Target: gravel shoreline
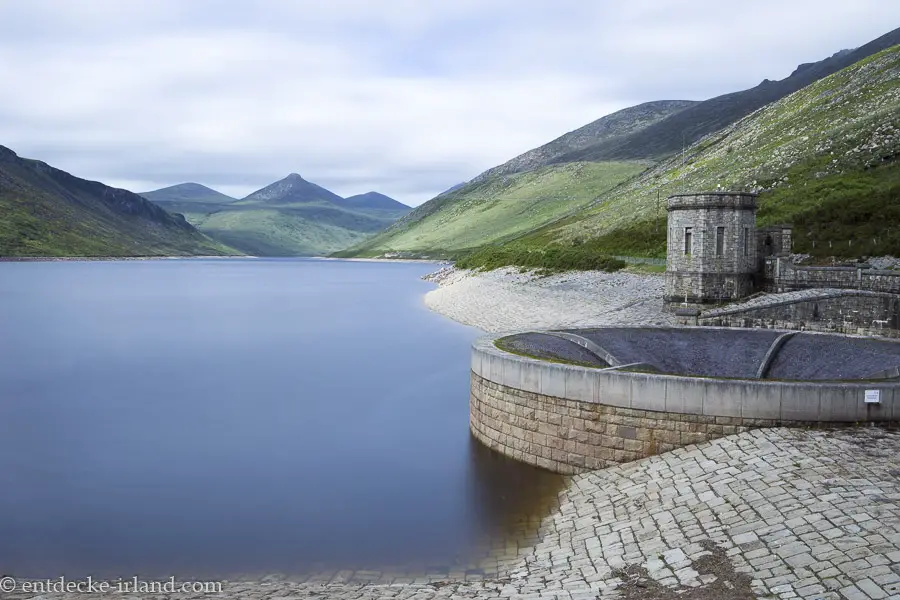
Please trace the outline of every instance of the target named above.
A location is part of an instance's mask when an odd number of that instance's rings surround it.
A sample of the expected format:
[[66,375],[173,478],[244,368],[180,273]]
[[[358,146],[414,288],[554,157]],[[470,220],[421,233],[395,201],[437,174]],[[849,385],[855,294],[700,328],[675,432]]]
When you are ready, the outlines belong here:
[[438,288],[425,294],[425,303],[432,310],[464,324],[476,327],[490,333],[535,329],[613,325],[675,325],[674,315],[663,312],[664,275],[622,272],[576,271],[541,277],[512,268],[478,273],[450,266],[426,275],[423,279],[439,284]]

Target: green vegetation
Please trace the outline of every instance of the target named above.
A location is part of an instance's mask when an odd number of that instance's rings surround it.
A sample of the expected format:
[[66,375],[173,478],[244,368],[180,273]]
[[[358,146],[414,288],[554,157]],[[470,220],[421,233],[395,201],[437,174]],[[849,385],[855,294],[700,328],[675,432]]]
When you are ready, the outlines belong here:
[[528,172],[495,176],[469,183],[458,189],[443,195],[418,208],[389,229],[354,248],[348,253],[357,256],[376,256],[388,253],[412,252],[416,255],[455,252],[476,248],[486,244],[510,240],[586,206],[601,193],[642,171],[647,165],[635,162],[576,163],[543,167]]
[[455,262],[457,267],[467,269],[491,270],[508,266],[519,266],[528,269],[538,269],[551,271],[574,270],[592,270],[615,271],[628,266],[624,261],[588,249],[554,246],[541,249],[514,245],[488,246],[464,255]]
[[[321,255],[349,246],[362,240],[369,235],[364,231],[351,229],[340,225],[340,218],[348,215],[342,211],[336,222],[316,217],[327,211],[317,211],[310,207],[303,207],[293,210],[286,207],[274,207],[243,210],[224,210],[197,218],[198,228],[208,235],[252,255],[263,256],[300,256]],[[372,220],[367,227],[378,227],[379,222]]]
[[[759,215],[760,221],[766,224],[789,222],[793,224],[794,251],[820,257],[834,256],[841,258],[864,256],[900,255],[900,160],[892,160],[886,164],[868,169],[847,172],[809,181],[802,186],[775,190],[765,195]],[[802,177],[800,167],[790,170],[791,179]]]

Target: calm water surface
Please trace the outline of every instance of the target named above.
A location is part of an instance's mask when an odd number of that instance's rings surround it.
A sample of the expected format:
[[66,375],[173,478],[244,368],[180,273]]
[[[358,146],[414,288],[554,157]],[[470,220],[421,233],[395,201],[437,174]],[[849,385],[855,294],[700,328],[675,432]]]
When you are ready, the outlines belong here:
[[278,259],[0,263],[0,572],[32,577],[164,575],[218,575],[304,571],[313,568],[374,568],[399,565],[457,567],[479,557],[485,545],[522,532],[522,523],[538,520],[561,484],[557,477],[499,457],[472,441],[468,429],[469,345],[481,333],[427,311],[421,296],[434,286],[418,279],[434,265]]

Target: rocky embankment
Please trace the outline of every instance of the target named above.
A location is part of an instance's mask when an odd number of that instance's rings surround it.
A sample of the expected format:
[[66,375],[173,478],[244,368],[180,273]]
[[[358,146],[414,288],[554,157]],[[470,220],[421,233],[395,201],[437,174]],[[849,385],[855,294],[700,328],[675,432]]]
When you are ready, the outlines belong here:
[[509,268],[482,273],[446,267],[424,278],[440,286],[426,295],[425,302],[429,308],[462,323],[493,333],[515,330],[628,324],[637,325],[661,325],[676,324],[673,316],[663,312],[662,302],[664,279],[662,275],[621,272],[609,273],[596,271],[570,272],[543,277]]

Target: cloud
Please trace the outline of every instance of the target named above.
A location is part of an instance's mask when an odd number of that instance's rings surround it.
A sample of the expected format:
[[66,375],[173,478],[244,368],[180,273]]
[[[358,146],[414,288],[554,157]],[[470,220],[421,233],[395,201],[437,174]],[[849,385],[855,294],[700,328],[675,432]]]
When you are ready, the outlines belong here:
[[667,4],[645,0],[614,3],[573,0],[482,0],[305,1],[131,0],[33,0],[0,4],[0,128],[3,145],[81,176],[140,191],[193,180],[235,195],[244,195],[294,171],[345,196],[374,189],[416,205],[450,186],[614,110],[645,101],[675,98],[702,99],[789,75],[798,63],[817,60],[847,46],[858,46],[885,32],[884,23],[898,22],[900,4],[878,1],[721,3],[702,1]]

